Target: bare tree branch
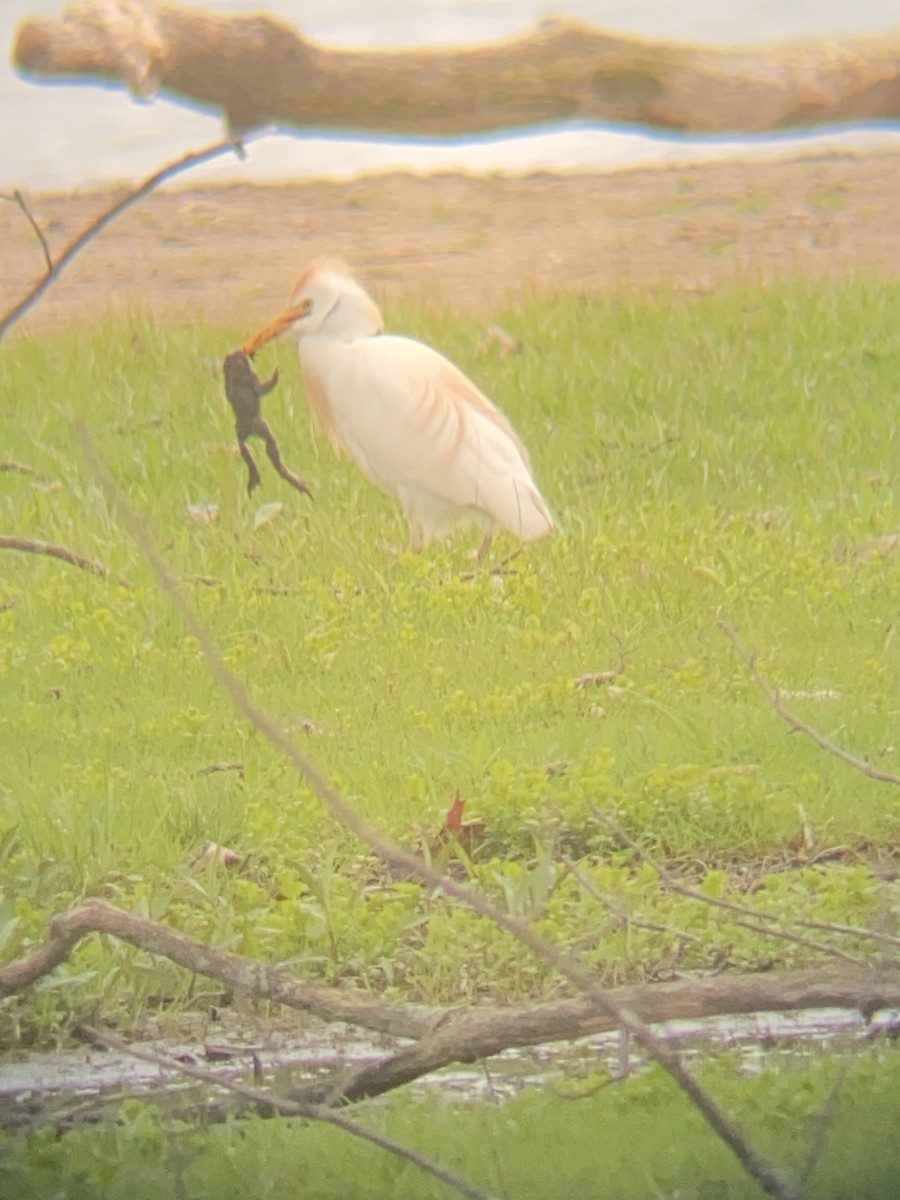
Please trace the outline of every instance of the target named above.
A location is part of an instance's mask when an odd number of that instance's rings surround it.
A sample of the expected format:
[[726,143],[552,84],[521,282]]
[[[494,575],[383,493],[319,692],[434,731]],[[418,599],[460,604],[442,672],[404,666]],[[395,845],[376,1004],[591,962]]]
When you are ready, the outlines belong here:
[[622,904],[603,894],[590,878],[571,860],[565,859],[565,864],[568,871],[583,889],[595,900],[613,914],[619,923],[645,929],[651,932],[659,932],[679,942],[698,944],[702,942],[702,938],[686,931],[668,926],[659,922],[649,921],[634,917],[628,913]]
[[435,871],[421,859],[387,840],[363,819],[283,731],[254,705],[243,683],[231,673],[202,623],[189,605],[178,584],[159,557],[144,527],[126,502],[96,451],[86,428],[80,423],[75,430],[95,477],[149,563],[160,587],[166,592],[191,634],[196,637],[212,676],[246,718],[289,759],[311,787],[342,823],[390,866],[406,871],[463,903],[511,935],[580,990],[587,999],[633,1037],[691,1099],[715,1133],[724,1141],[745,1169],[767,1193],[782,1200],[798,1200],[797,1184],[761,1154],[709,1095],[673,1050],[632,1011],[620,1005],[575,958],[551,945],[528,924],[501,911],[476,892]]
[[825,1103],[815,1122],[813,1135],[801,1175],[800,1184],[802,1195],[806,1195],[810,1183],[827,1144],[828,1135],[838,1114],[839,1104],[849,1072],[851,1060],[849,1054],[845,1054]]
[[10,196],[1,197],[17,204],[24,214],[31,225],[40,243],[44,256],[48,273],[53,269],[52,257],[45,237],[37,221],[33,215],[22,194],[19,190],[15,189]]
[[108,568],[102,564],[89,559],[65,547],[37,540],[8,535],[0,535],[0,548],[49,556],[68,563],[105,579],[115,578],[122,586],[132,589],[134,584],[120,576],[114,577]]
[[[444,1021],[435,1020],[429,1033],[390,1057],[362,1067],[340,1082],[339,1089],[317,1081],[297,1093],[309,1101],[356,1101],[383,1094],[452,1063],[481,1061],[510,1048],[544,1044],[615,1030],[620,1022],[599,1012],[588,996],[574,1000],[517,1010],[468,1009],[452,1012]],[[712,976],[677,982],[619,988],[607,994],[623,1009],[651,1024],[673,1019],[699,1019],[725,1007],[732,1013],[767,1011],[790,1011],[810,1007],[832,1007],[825,1001],[837,998],[844,990],[835,986],[841,978],[863,988],[850,1006],[862,1005],[870,1013],[887,1006],[881,1001],[900,990],[900,973],[845,972],[819,970],[772,975]]]
[[[208,946],[165,925],[118,909],[101,900],[90,900],[53,918],[47,938],[20,958],[0,968],[0,997],[11,995],[33,985],[67,958],[79,941],[95,932],[114,937],[254,998],[272,1001],[309,1014],[324,1022],[342,1022],[395,1038],[417,1039],[417,1046],[366,1068],[340,1084],[340,1098],[347,1101],[380,1094],[451,1063],[483,1059],[506,1049],[569,1040],[616,1029],[618,1021],[583,998],[521,1008],[437,1008],[421,1005],[386,1003],[354,988],[334,988],[298,980],[286,969]],[[636,1013],[646,1024],[723,1015],[831,1008],[854,1008],[868,1016],[877,1010],[900,1006],[900,971],[853,971],[816,969],[775,973],[726,974],[620,988],[610,993],[617,1005]]]
[[224,1088],[250,1103],[263,1116],[273,1112],[285,1116],[294,1116],[330,1124],[355,1137],[368,1142],[389,1153],[407,1160],[423,1172],[439,1180],[469,1200],[490,1200],[489,1196],[432,1160],[384,1135],[356,1123],[329,1108],[284,1098],[273,1093],[239,1084],[218,1074],[162,1054],[137,1047],[112,1034],[82,1025],[82,1031],[96,1043],[158,1066],[164,1070]]
[[327,1021],[343,1021],[397,1037],[417,1037],[426,1032],[435,1012],[411,1005],[386,1006],[367,993],[349,989],[338,990],[298,981],[284,968],[268,966],[210,946],[160,924],[120,910],[99,900],[91,900],[54,918],[47,939],[23,957],[0,969],[0,997],[12,994],[36,982],[66,959],[78,941],[94,931],[116,936],[152,954],[162,956],[195,973],[220,980],[228,986],[309,1013]]
[[344,51],[313,43],[282,22],[262,14],[227,16],[170,4],[112,6],[102,0],[78,0],[60,18],[34,17],[21,22],[12,54],[16,68],[35,79],[82,78],[120,82],[145,99],[158,91],[221,109],[233,130],[246,130],[275,122],[299,127],[442,136],[479,133],[573,119],[625,123],[699,132],[750,132],[900,116],[900,45],[896,31],[834,38],[795,39],[744,48],[655,41],[613,33],[565,19],[546,20],[524,37],[468,48]]
[[[357,1099],[382,1092],[449,1063],[483,1058],[505,1049],[573,1039],[616,1029],[617,1021],[583,998],[521,1008],[450,1008],[386,1002],[353,988],[334,988],[298,980],[288,970],[213,947],[156,922],[119,909],[101,900],[90,900],[53,918],[46,940],[0,969],[0,997],[10,996],[34,984],[68,958],[80,940],[96,932],[113,937],[260,1000],[268,1000],[311,1015],[324,1022],[342,1022],[392,1037],[419,1040],[419,1054],[405,1059],[415,1070],[402,1078],[392,1066],[379,1073],[377,1066],[342,1098]],[[645,1022],[655,1024],[678,1019],[700,1019],[712,1016],[827,1008],[854,1008],[868,1016],[880,1009],[900,1006],[900,973],[892,971],[816,969],[774,973],[727,974],[620,988],[610,993],[618,1005],[634,1012]]]
[[35,468],[27,464],[20,463],[13,460],[0,460],[0,472],[19,474],[43,478]]
[[831,741],[785,707],[781,701],[779,691],[766,681],[756,667],[755,658],[743,649],[733,629],[724,620],[718,620],[717,625],[732,645],[739,658],[743,661],[775,712],[793,729],[806,735],[818,746],[869,778],[878,781],[900,786],[900,776],[878,770],[867,761],[844,750]]
[[[783,928],[775,929],[773,924],[785,922],[781,914],[708,895],[693,887],[678,880],[642,846],[638,843],[609,815],[594,808],[595,815],[621,843],[631,850],[655,872],[667,890],[706,905],[750,919],[736,922],[747,928],[820,951],[858,966],[864,964],[864,960],[844,953],[829,945],[800,938]],[[900,937],[865,928],[791,917],[788,922],[794,925],[886,944],[900,946]]]
[[96,217],[63,251],[55,263],[50,264],[47,271],[28,293],[0,318],[0,342],[14,324],[34,305],[90,240],[96,236],[123,211],[168,179],[182,172],[229,152],[243,156],[243,144],[239,141],[229,139],[190,153],[177,160],[166,165],[145,179],[141,184]]
[[900,937],[877,930],[856,926],[845,925],[840,923],[819,921],[811,918],[792,918],[792,923],[802,927],[848,936],[864,940],[870,940],[885,945],[900,946]]

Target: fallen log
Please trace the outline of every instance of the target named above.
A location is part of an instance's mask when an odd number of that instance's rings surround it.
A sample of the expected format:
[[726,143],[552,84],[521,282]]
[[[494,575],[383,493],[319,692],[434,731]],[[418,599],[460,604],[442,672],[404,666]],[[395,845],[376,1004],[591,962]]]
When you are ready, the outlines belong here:
[[[267,999],[307,1013],[323,1022],[343,1022],[412,1043],[352,1073],[298,1087],[292,1096],[305,1103],[346,1103],[382,1094],[448,1065],[486,1059],[507,1049],[570,1040],[617,1028],[614,1020],[587,996],[526,1007],[465,1006],[446,1008],[388,1002],[352,988],[336,988],[299,980],[290,971],[209,946],[160,923],[131,914],[99,900],[91,900],[54,918],[46,940],[0,970],[0,998],[32,986],[66,959],[81,939],[97,931],[117,938],[256,999]],[[900,1007],[900,970],[879,966],[870,969],[826,968],[770,973],[730,974],[618,988],[606,994],[617,1004],[650,1025],[681,1018],[829,1008],[855,1009],[868,1018],[878,1010]]]
[[59,18],[29,17],[19,25],[12,54],[16,68],[31,79],[94,79],[123,84],[143,99],[159,93],[222,110],[232,132],[240,133],[272,123],[300,128],[353,130],[387,134],[459,136],[568,120],[624,123],[698,133],[749,133],[900,116],[900,30],[835,39],[793,39],[747,47],[718,47],[635,38],[560,18],[544,22],[524,37],[465,48],[349,51],[322,46],[267,15],[234,16],[138,0],[81,0],[68,6]]

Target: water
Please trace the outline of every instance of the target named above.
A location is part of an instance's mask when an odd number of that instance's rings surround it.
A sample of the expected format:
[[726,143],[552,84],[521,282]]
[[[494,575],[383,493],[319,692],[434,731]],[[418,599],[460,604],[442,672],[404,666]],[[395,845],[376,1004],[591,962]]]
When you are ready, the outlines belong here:
[[[345,46],[449,45],[482,42],[524,32],[550,11],[623,32],[722,43],[749,43],[796,35],[832,36],[889,29],[899,22],[895,0],[749,0],[679,0],[562,0],[388,0],[377,7],[361,0],[226,0],[203,5],[197,0],[195,6],[236,13],[266,10],[323,43]],[[191,172],[192,182],[233,179],[346,178],[365,172],[403,168],[420,171],[455,169],[473,172],[590,169],[725,156],[900,145],[898,127],[879,126],[837,130],[801,137],[727,139],[664,137],[637,130],[570,124],[510,135],[436,141],[306,135],[268,137],[252,145],[245,163],[228,158]],[[30,191],[88,186],[112,180],[135,180],[185,152],[220,139],[223,131],[218,115],[163,100],[139,105],[122,90],[94,85],[39,85],[17,78],[9,62],[15,27],[27,15],[60,15],[65,0],[1,0],[0,41],[6,50],[0,73],[0,188],[20,187]]]
[[[718,1049],[731,1049],[738,1053],[738,1070],[751,1077],[777,1065],[785,1057],[796,1060],[820,1051],[845,1053],[876,1037],[896,1037],[900,1013],[885,1009],[868,1021],[852,1009],[822,1009],[673,1020],[654,1027],[656,1033],[687,1062],[710,1057]],[[42,1119],[41,1114],[72,1099],[120,1099],[124,1095],[178,1095],[193,1082],[125,1053],[83,1048],[51,1054],[32,1053],[0,1066],[0,1120],[9,1127]],[[405,1044],[365,1033],[355,1034],[340,1025],[287,1034],[274,1032],[255,1045],[244,1037],[223,1035],[216,1045],[231,1049],[231,1056],[221,1055],[221,1061],[208,1061],[203,1045],[154,1042],[137,1047],[199,1066],[225,1080],[244,1080],[252,1066],[258,1066],[269,1086],[276,1081],[278,1093],[378,1062]],[[647,1057],[635,1043],[624,1044],[616,1031],[565,1042],[504,1051],[490,1059],[488,1072],[483,1064],[448,1067],[417,1080],[412,1086],[417,1093],[438,1089],[469,1101],[511,1096],[527,1088],[542,1087],[604,1068],[614,1076],[642,1069]]]

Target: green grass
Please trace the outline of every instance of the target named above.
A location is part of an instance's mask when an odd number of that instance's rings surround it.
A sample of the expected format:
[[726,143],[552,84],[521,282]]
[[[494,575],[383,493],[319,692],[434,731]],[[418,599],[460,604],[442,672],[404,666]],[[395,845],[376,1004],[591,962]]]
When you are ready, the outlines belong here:
[[[402,1097],[353,1109],[352,1120],[414,1148],[498,1198],[577,1196],[586,1200],[644,1200],[648,1197],[677,1196],[684,1200],[757,1200],[762,1194],[666,1076],[655,1067],[613,1087],[597,1078],[590,1087],[559,1079],[500,1104],[465,1104],[452,1096]],[[286,1120],[243,1120],[206,1130],[132,1100],[122,1105],[118,1120],[59,1136],[50,1128],[0,1141],[0,1183],[19,1200],[45,1200],[60,1195],[95,1200],[155,1200],[160,1196],[239,1198],[246,1196],[332,1200],[350,1195],[365,1200],[444,1200],[455,1194],[411,1165],[331,1127]],[[829,1136],[805,1195],[811,1200],[886,1200],[895,1195],[900,1163],[896,1135],[896,1096],[900,1081],[896,1054],[882,1046],[855,1055],[839,1093]],[[701,1068],[702,1081],[726,1110],[737,1115],[751,1142],[796,1177],[801,1175],[843,1064],[820,1056],[770,1067],[748,1078],[731,1054]]]
[[[525,550],[504,576],[464,580],[475,535],[411,557],[396,507],[310,434],[293,347],[265,353],[260,370],[280,362],[283,382],[265,405],[287,462],[312,483],[314,504],[290,491],[263,461],[263,489],[248,500],[218,366],[246,330],[160,331],[138,313],[119,326],[6,345],[0,363],[6,437],[4,454],[40,474],[0,474],[1,531],[64,544],[137,583],[133,591],[48,559],[3,552],[0,598],[0,938],[7,960],[44,934],[50,916],[86,896],[100,896],[236,950],[291,964],[299,974],[429,1001],[538,999],[556,993],[558,982],[495,929],[411,883],[390,884],[261,736],[234,713],[87,470],[71,428],[81,418],[232,666],[267,712],[298,732],[303,747],[372,822],[408,844],[437,829],[457,790],[487,828],[471,869],[474,883],[583,957],[609,983],[652,977],[670,961],[674,937],[635,925],[602,908],[560,864],[571,858],[623,912],[695,934],[678,965],[791,966],[818,961],[815,952],[765,939],[661,888],[654,872],[616,845],[597,813],[611,813],[650,852],[709,891],[773,907],[783,913],[897,929],[898,887],[882,878],[900,837],[897,791],[849,769],[780,722],[715,624],[726,618],[774,685],[837,697],[789,703],[835,742],[898,773],[900,555],[856,554],[861,542],[899,530],[896,382],[900,374],[900,287],[860,282],[831,287],[791,284],[689,302],[667,296],[525,303],[497,317],[526,348],[521,356],[478,355],[481,327],[440,313],[392,312],[389,325],[439,346],[496,398],[521,430],[562,533]],[[8,1043],[57,1040],[85,1014],[129,1027],[152,1006],[203,1007],[211,990],[120,946],[92,938],[42,986],[4,1004]],[[205,838],[250,856],[243,871],[195,871],[187,865]],[[819,847],[850,850],[817,866],[795,861],[802,810]],[[574,677],[622,663],[615,688],[575,689]],[[188,504],[218,503],[217,523],[192,523]],[[254,529],[257,509],[277,499],[285,506],[275,520]],[[199,773],[219,762],[242,762],[244,772]]]

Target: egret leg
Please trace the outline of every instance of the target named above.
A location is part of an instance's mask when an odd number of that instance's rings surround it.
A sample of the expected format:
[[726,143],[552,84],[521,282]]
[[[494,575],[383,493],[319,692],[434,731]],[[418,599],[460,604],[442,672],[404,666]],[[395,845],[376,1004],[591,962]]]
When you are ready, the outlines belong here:
[[494,536],[492,532],[486,533],[476,554],[476,562],[481,563],[489,552]]
[[423,551],[425,544],[425,540],[421,526],[416,522],[408,518],[409,546],[409,552],[418,554]]

